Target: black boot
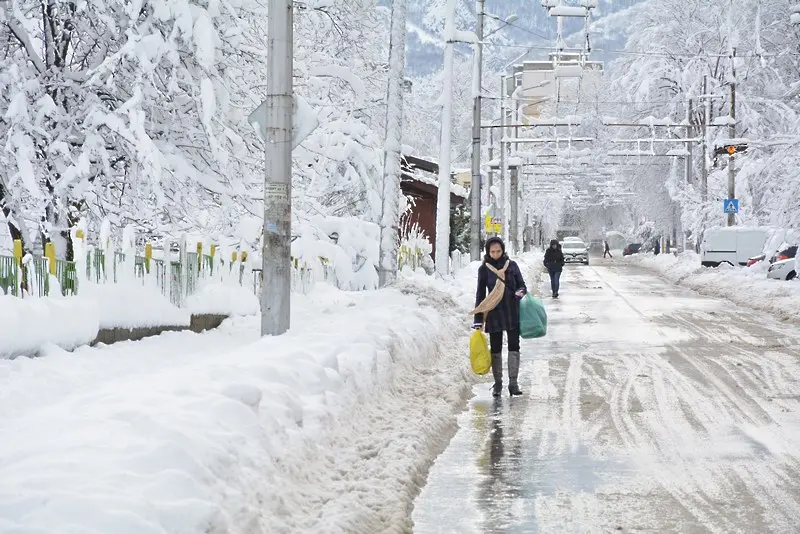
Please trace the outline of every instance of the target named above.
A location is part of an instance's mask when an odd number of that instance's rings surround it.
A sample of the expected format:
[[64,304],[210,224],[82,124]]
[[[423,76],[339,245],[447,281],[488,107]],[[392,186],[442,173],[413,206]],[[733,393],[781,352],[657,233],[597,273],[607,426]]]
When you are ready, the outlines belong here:
[[493,394],[494,397],[500,397],[502,393],[503,385],[502,353],[493,354],[491,355],[492,371],[494,379]]
[[518,396],[523,394],[518,385],[518,377],[520,365],[520,353],[517,351],[511,352],[510,350],[508,358],[509,378],[509,384],[508,389],[511,396]]

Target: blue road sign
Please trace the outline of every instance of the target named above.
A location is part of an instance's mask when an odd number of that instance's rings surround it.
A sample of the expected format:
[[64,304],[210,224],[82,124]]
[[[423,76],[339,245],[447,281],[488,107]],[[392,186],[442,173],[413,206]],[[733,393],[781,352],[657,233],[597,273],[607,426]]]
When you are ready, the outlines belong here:
[[725,199],[723,202],[723,210],[725,214],[737,214],[739,211],[739,199]]

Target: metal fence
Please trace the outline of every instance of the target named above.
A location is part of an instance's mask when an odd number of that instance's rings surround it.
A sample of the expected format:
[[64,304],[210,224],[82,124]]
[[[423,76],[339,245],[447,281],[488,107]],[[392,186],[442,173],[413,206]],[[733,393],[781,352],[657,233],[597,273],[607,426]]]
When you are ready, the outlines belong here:
[[[171,259],[158,259],[135,255],[132,274],[144,284],[155,287],[176,306],[185,306],[186,298],[196,292],[202,280],[223,280],[252,288],[254,294],[260,295],[262,284],[262,269],[249,269],[240,261],[223,262],[211,255],[186,253],[184,263]],[[51,280],[56,280],[63,296],[76,295],[79,291],[77,263],[61,260],[55,260],[55,274],[51,276],[48,257],[26,257],[21,261],[14,257],[0,255],[0,293],[16,296],[47,296],[51,294]],[[328,259],[320,257],[318,262],[312,264],[292,258],[292,292],[308,293],[316,282],[325,282],[337,285],[335,269]],[[85,263],[85,278],[96,284],[119,282],[126,257],[122,252],[114,252],[111,262],[106,262],[103,250],[93,249],[86,252]],[[399,267],[409,266],[414,269],[423,267],[425,263],[425,254],[421,249],[404,246],[399,250],[398,259]],[[452,275],[469,263],[469,256],[456,251],[451,256],[450,267]]]
[[[217,280],[246,286],[252,283],[253,292],[259,296],[261,288],[261,269],[248,269],[241,260],[224,263],[210,255],[187,253],[184,262],[168,259],[147,258],[140,256],[134,257],[133,274],[143,284],[156,288],[176,306],[184,306],[187,298],[199,289],[201,280]],[[35,257],[27,256],[21,260],[15,257],[0,255],[0,292],[7,295],[44,297],[51,295],[52,280],[56,280],[63,296],[76,295],[79,290],[77,263],[56,259],[54,276],[50,274],[50,259],[46,257]],[[121,278],[126,259],[125,253],[113,252],[113,260],[107,263],[103,250],[89,250],[86,255],[85,274],[87,280],[95,284],[118,283]],[[292,258],[292,291],[307,293],[316,282],[336,283],[335,274],[327,259],[321,257],[317,267]]]

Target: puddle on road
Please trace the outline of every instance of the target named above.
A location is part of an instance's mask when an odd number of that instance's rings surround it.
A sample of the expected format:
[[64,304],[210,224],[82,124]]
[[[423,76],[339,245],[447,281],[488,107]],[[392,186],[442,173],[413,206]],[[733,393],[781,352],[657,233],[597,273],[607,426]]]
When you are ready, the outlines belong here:
[[630,476],[631,468],[626,458],[596,458],[587,446],[579,442],[553,454],[553,445],[559,438],[557,431],[538,428],[531,424],[530,415],[548,410],[547,400],[524,397],[512,399],[505,397],[498,401],[489,398],[485,383],[475,387],[479,396],[470,402],[468,410],[459,417],[460,429],[448,448],[437,460],[430,472],[427,484],[416,501],[412,517],[415,533],[474,532],[539,533],[536,499],[550,497],[561,493],[576,494],[593,494],[603,486],[614,485]]

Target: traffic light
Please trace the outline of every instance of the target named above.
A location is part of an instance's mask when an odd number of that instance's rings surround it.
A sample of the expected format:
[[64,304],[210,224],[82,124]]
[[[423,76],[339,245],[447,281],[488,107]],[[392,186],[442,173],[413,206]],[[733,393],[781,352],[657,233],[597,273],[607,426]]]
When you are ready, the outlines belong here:
[[732,156],[738,153],[745,152],[748,148],[748,144],[731,144],[729,145],[724,145],[715,147],[714,154],[717,155],[730,155]]

